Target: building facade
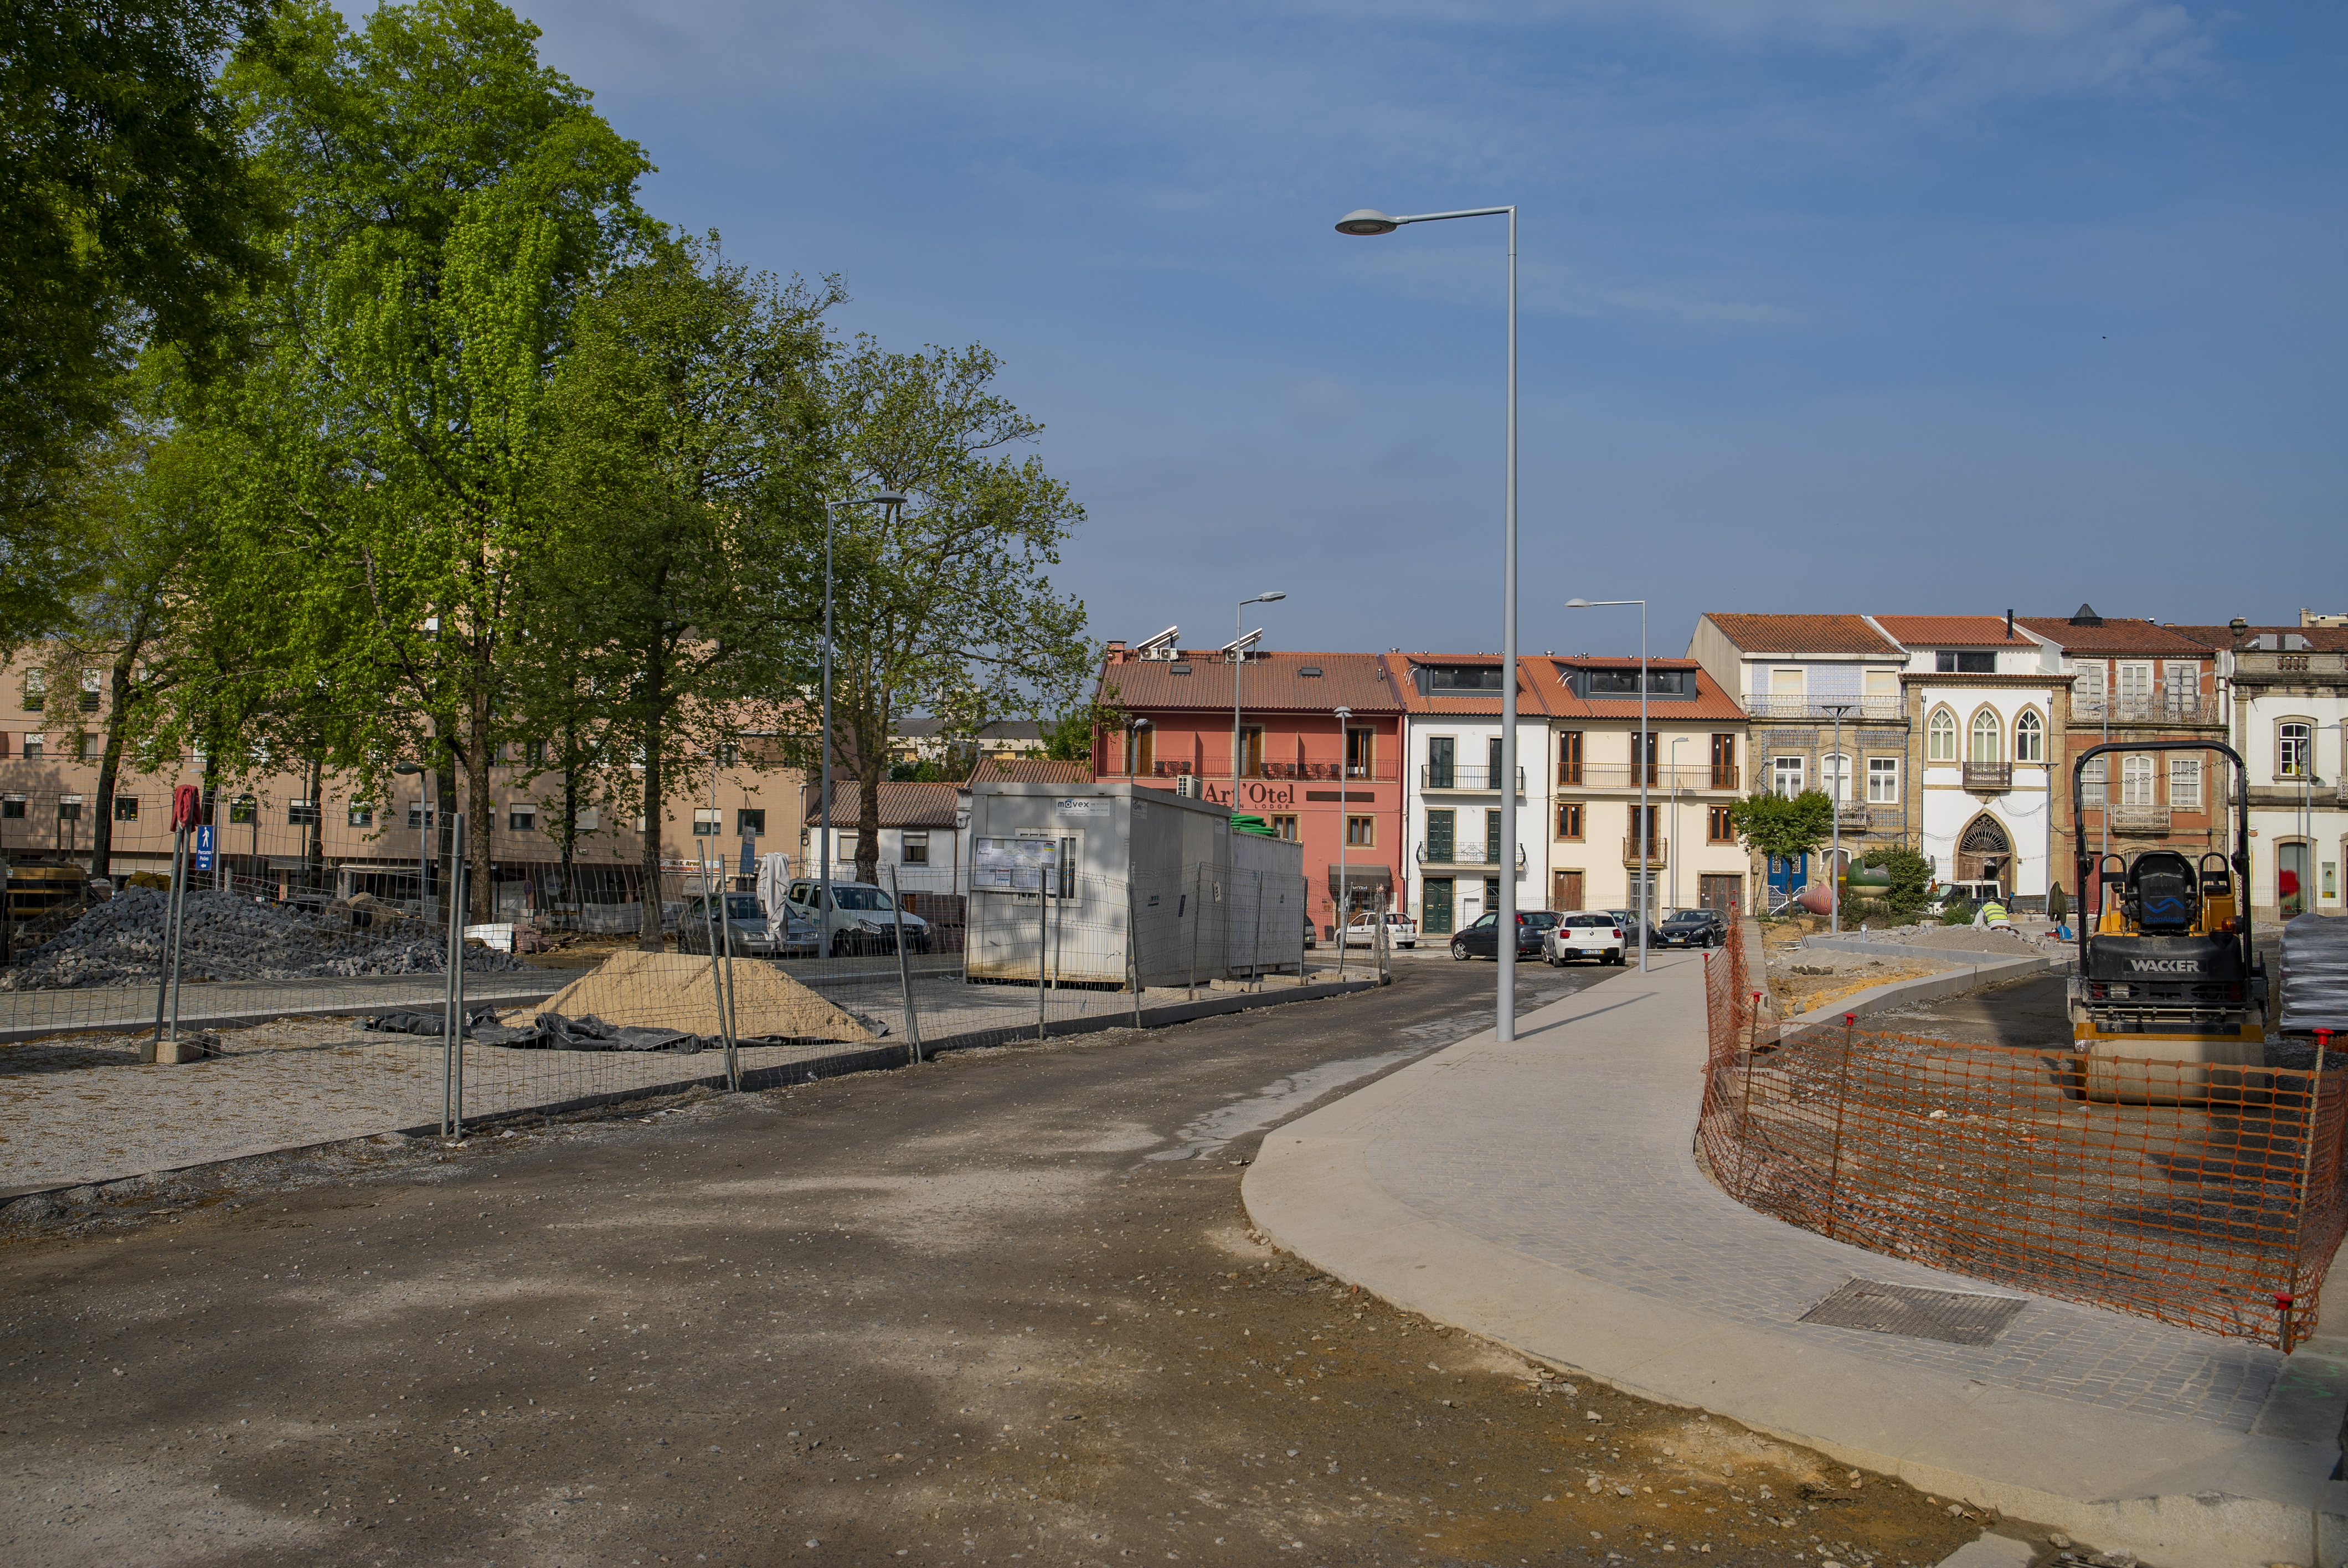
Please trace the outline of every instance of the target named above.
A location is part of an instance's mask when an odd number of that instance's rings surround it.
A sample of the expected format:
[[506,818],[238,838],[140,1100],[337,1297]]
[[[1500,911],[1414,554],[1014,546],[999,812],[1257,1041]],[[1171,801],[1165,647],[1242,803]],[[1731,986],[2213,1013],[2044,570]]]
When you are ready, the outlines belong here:
[[1699,906],[1733,914],[1746,910],[1751,882],[1747,855],[1738,841],[1730,811],[1745,789],[1747,723],[1743,710],[1694,660],[1651,659],[1645,662],[1647,723],[1642,745],[1639,659],[1544,656],[1524,660],[1528,682],[1548,711],[1542,817],[1548,836],[1547,907],[1554,910],[1638,908],[1643,878],[1651,911]]
[[1246,651],[1242,663],[1229,650],[1181,650],[1169,640],[1138,648],[1117,641],[1108,643],[1097,697],[1125,718],[1121,728],[1097,733],[1092,765],[1097,776],[1173,790],[1188,776],[1203,798],[1264,819],[1276,835],[1301,842],[1309,881],[1310,912],[1317,927],[1333,929],[1345,907],[1359,910],[1395,907],[1403,897],[1406,809],[1402,768],[1404,709],[1385,660],[1374,654]]
[[[1870,846],[1915,845],[1916,829],[1910,790],[1914,775],[1908,703],[1901,683],[1910,653],[1867,617],[1856,614],[1794,615],[1713,612],[1698,618],[1688,655],[1747,718],[1748,793],[1766,789],[1788,797],[1817,787],[1835,802],[1845,862],[1859,860]],[[1748,855],[1756,907],[1788,897],[1822,871],[1805,856],[1790,863]]]
[[[1502,761],[1502,661],[1497,654],[1395,653],[1381,661],[1406,712],[1404,774],[1407,794],[1408,881],[1403,903],[1426,937],[1446,937],[1498,907],[1502,877],[1513,877],[1518,909],[1541,908],[1547,871],[1547,836],[1540,819],[1544,794],[1538,781],[1547,747],[1548,712],[1519,669],[1518,682],[1517,768],[1506,774]],[[1513,845],[1503,842],[1501,827],[1503,792],[1516,795],[1517,835]]]
[[[2016,626],[2048,649],[2044,667],[2070,678],[2067,693],[2057,689],[2051,826],[2053,880],[2095,907],[2096,877],[2078,877],[2073,806],[2075,761],[2097,745],[2158,742],[2223,743],[2228,739],[2219,695],[2218,656],[2210,648],[2148,620],[2101,617],[2085,604],[2070,618],[2020,618]],[[2087,758],[2078,786],[2090,864],[2100,866],[2108,854],[2127,865],[2148,847],[2176,849],[2196,858],[2230,842],[2224,815],[2227,767],[2216,753],[2147,752]]]
[[1941,883],[1966,885],[2023,907],[2040,907],[2053,881],[2052,800],[2059,703],[2072,679],[2056,671],[2045,646],[2016,627],[2011,617],[1877,615],[1867,619],[1908,655],[1900,677],[1913,748],[1907,798],[1917,847]]
[[2314,625],[2267,627],[2237,622],[2223,626],[2190,625],[2167,628],[2211,650],[2219,663],[2226,733],[2247,765],[2251,837],[2251,903],[2254,918],[2272,922],[2306,913],[2343,914],[2342,866],[2348,864],[2348,756],[2343,756],[2343,723],[2348,723],[2348,629]]

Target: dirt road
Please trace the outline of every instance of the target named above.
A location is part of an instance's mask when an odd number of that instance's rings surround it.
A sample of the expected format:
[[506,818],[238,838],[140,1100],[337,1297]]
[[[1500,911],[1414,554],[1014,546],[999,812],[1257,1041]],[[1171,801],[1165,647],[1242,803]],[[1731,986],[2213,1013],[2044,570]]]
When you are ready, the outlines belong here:
[[[924,1068],[473,1140],[463,1147],[388,1143],[248,1166],[76,1213],[16,1217],[0,1261],[7,1297],[0,1555],[21,1563],[1934,1563],[1982,1527],[1898,1483],[1854,1474],[1694,1412],[1642,1405],[1408,1317],[1272,1254],[1249,1236],[1238,1180],[1265,1127],[1488,1023],[1489,964],[1405,960],[1390,989],[1166,1030],[955,1056]],[[1520,1008],[1613,974],[1528,968]]]

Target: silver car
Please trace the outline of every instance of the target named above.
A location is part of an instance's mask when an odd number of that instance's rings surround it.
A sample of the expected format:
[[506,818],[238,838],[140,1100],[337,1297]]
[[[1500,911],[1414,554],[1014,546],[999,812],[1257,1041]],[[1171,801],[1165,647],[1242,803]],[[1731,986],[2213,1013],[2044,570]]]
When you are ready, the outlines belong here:
[[[810,956],[821,950],[817,930],[811,923],[787,909],[779,919],[770,919],[753,893],[722,893],[732,953],[739,957],[771,958]],[[677,921],[678,948],[681,952],[705,952],[710,950],[713,925],[707,895],[696,895],[685,900]]]
[[900,914],[888,891],[871,884],[834,881],[830,886],[833,907],[828,911],[818,910],[823,891],[821,883],[812,878],[792,881],[786,894],[789,911],[808,923],[819,940],[819,951],[839,956],[853,953],[895,952],[898,924],[901,920],[906,948],[911,953],[928,953],[932,947],[930,926],[923,918],[908,912]]

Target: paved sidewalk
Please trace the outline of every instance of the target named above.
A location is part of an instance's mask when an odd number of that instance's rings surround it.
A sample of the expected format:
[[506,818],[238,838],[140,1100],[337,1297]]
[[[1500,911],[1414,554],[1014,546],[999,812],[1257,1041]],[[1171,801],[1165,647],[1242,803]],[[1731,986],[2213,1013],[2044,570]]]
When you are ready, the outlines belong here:
[[2033,1298],[1994,1344],[1975,1348],[1800,1323],[1801,1314],[1853,1277],[1972,1293],[2020,1294],[1836,1243],[1742,1207],[1703,1177],[1692,1151],[1705,1039],[1701,955],[1677,953],[1531,1014],[1509,1046],[1482,1034],[1271,1133],[1242,1189],[1252,1218],[1277,1241],[1323,1269],[1408,1307],[1640,1394],[1716,1411],[1947,1496],[1969,1499],[2175,1568],[2341,1562],[2348,1489],[2326,1480],[2341,1455],[2332,1386],[2281,1423],[2274,1407],[2306,1392],[2302,1361],[2266,1349],[2064,1302]]

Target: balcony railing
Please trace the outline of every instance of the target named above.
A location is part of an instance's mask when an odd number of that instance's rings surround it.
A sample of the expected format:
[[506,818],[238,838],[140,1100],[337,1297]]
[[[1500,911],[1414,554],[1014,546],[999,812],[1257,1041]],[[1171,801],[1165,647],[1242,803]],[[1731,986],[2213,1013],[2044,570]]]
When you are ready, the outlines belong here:
[[[1659,868],[1667,865],[1668,837],[1656,837],[1646,845],[1648,853],[1644,864],[1645,868]],[[1635,867],[1640,866],[1639,847],[1634,835],[1625,835],[1622,849],[1622,864],[1626,866]]]
[[1900,720],[1905,717],[1905,699],[1895,696],[1855,696],[1809,695],[1800,696],[1756,694],[1745,698],[1743,707],[1753,717],[1776,720],[1812,719],[1832,723],[1839,708],[1844,722]]
[[[1347,767],[1335,763],[1267,762],[1249,769],[1243,776],[1280,781],[1371,783],[1396,781],[1395,766],[1391,761],[1365,767]],[[1195,765],[1189,762],[1157,761],[1145,776],[1170,779],[1191,774],[1206,779],[1227,779],[1231,776],[1228,760]]]
[[2124,835],[2166,835],[2171,829],[2171,809],[2164,806],[2120,805],[2111,809],[2112,832]]
[[[1425,764],[1420,768],[1420,784],[1423,789],[1437,791],[1498,793],[1502,771],[1489,768]],[[1520,765],[1515,772],[1516,792],[1521,794],[1524,790],[1524,770]]]
[[1962,766],[1962,787],[1968,791],[1982,792],[1997,792],[2010,790],[2012,786],[2012,764],[2005,763],[1989,764],[1965,763]]
[[[1503,863],[1503,856],[1498,852],[1488,853],[1486,844],[1456,844],[1447,855],[1440,847],[1422,844],[1417,847],[1416,858],[1420,865],[1470,866],[1497,866]],[[1522,869],[1526,864],[1525,851],[1519,845],[1515,856],[1516,868]]]
[[2075,722],[2145,723],[2208,725],[2220,723],[2219,706],[2214,699],[2155,697],[2143,698],[2128,697],[2074,699],[2071,714]]
[[1837,803],[1835,809],[1837,822],[1840,826],[1865,828],[1870,823],[1870,809],[1865,803],[1846,801]]
[[2313,673],[2338,674],[2348,669],[2348,653],[2322,651],[2280,651],[2246,650],[2234,654],[2233,671],[2238,678],[2258,679]]
[[[1676,767],[1659,764],[1646,770],[1649,788],[1736,791],[1741,788],[1741,770],[1736,766],[1681,765]],[[1632,764],[1591,764],[1573,769],[1562,769],[1558,783],[1560,788],[1638,789],[1641,771]]]

